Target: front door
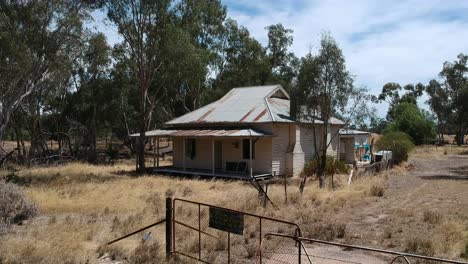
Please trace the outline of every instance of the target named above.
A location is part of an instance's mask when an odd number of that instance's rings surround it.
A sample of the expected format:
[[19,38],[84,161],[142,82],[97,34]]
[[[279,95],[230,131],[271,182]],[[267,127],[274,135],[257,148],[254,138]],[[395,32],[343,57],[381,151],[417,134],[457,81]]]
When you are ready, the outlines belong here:
[[222,141],[215,141],[215,169],[218,170],[218,171],[223,169],[222,158]]

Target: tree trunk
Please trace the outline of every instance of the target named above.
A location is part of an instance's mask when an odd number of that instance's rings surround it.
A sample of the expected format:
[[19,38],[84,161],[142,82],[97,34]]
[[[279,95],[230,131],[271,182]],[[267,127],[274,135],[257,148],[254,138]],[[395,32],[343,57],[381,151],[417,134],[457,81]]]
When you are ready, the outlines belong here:
[[88,153],[88,161],[93,163],[96,162],[97,158],[97,153],[96,148],[97,150],[96,144],[97,146],[97,125],[96,116],[97,108],[94,104],[93,109],[90,132],[89,138],[90,142],[90,149]]
[[326,179],[325,170],[327,158],[327,154],[328,136],[328,120],[326,120],[323,125],[322,142],[321,141],[322,148],[320,158],[318,163],[319,167],[318,169],[319,187],[321,188],[325,188],[326,184]]
[[464,144],[464,130],[462,126],[459,126],[457,131],[456,138],[457,145],[460,146]]
[[142,69],[140,69],[140,87],[141,91],[140,106],[141,107],[140,112],[141,116],[140,117],[140,133],[139,137],[137,141],[137,146],[138,166],[138,173],[142,174],[146,171],[145,164],[145,135],[147,122],[146,103],[147,92],[149,87],[146,83],[145,76]]

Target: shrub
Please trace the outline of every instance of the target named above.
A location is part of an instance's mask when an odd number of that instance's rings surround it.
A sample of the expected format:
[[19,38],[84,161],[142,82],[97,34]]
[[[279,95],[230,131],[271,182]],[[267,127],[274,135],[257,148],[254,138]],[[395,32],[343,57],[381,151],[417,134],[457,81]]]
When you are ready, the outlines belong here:
[[388,150],[392,151],[393,156],[393,160],[396,165],[408,159],[408,153],[415,147],[409,135],[403,132],[395,131],[397,132],[390,132],[386,133],[377,141],[376,146],[379,150]]
[[468,241],[467,241],[464,248],[464,252],[461,253],[460,257],[466,259],[468,259]]
[[310,224],[306,226],[305,227],[306,236],[308,236],[316,239],[320,239],[324,240],[329,241],[333,240],[337,238],[344,238],[344,237],[346,233],[346,225],[342,223],[338,223],[331,222],[327,223]]
[[[349,169],[347,165],[342,161],[336,159],[335,157],[331,156],[327,156],[326,164],[325,169],[325,175],[331,175],[337,173],[348,173]],[[316,175],[318,171],[319,167],[319,162],[317,158],[315,158],[306,163],[303,170],[302,175],[305,176],[309,176]]]
[[434,211],[432,211],[426,210],[428,211],[424,211],[423,216],[424,223],[425,222],[432,224],[437,224],[441,222],[443,215],[439,213]]
[[370,189],[370,195],[373,196],[382,197],[384,194],[385,190],[385,186],[384,186],[381,184],[373,184]]
[[431,241],[432,240],[415,237],[413,237],[406,242],[405,252],[416,254],[420,254],[429,256],[433,256],[435,254],[435,250]]
[[4,181],[0,180],[0,231],[2,231],[12,224],[18,223],[24,220],[28,219],[37,215],[38,211],[36,205],[30,202],[16,185],[11,183],[7,183]]
[[131,263],[140,264],[160,263],[160,261],[164,259],[163,258],[160,254],[160,246],[158,242],[154,240],[154,242],[146,244],[147,243],[142,243],[136,248],[132,257],[131,258]]
[[419,109],[417,105],[413,103],[408,103],[404,102],[399,104],[395,106],[394,111],[394,119],[392,123],[390,123],[386,130],[389,131],[402,131],[408,134],[413,140],[417,145],[426,144],[432,141],[436,135],[435,130],[435,125],[434,123],[426,112]]

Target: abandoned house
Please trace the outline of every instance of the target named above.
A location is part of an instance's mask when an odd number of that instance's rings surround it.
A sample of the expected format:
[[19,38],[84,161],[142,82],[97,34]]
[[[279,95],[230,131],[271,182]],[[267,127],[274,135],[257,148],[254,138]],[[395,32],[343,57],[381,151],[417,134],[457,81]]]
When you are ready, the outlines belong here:
[[[220,99],[214,102],[170,121],[166,123],[164,129],[155,130],[146,132],[146,137],[157,139],[161,137],[172,137],[173,165],[169,167],[162,167],[156,166],[150,169],[158,173],[190,174],[194,175],[236,178],[242,178],[254,176],[276,176],[281,175],[296,176],[300,174],[305,163],[313,158],[315,152],[312,120],[295,121],[290,115],[290,98],[287,92],[279,85],[234,88]],[[338,131],[344,126],[344,122],[335,118],[331,118],[329,126],[328,141],[331,142],[327,150],[328,154],[338,157],[340,141]],[[315,122],[317,146],[321,146],[320,132],[324,123],[316,118]],[[130,135],[135,137],[140,134]]]

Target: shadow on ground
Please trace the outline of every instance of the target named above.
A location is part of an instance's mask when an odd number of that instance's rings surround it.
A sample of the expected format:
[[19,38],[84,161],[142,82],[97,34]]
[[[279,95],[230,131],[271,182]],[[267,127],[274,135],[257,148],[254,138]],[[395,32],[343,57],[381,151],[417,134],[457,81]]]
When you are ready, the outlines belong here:
[[464,167],[450,168],[446,168],[450,174],[442,174],[428,175],[418,176],[423,179],[434,180],[468,180],[468,166],[462,166]]

